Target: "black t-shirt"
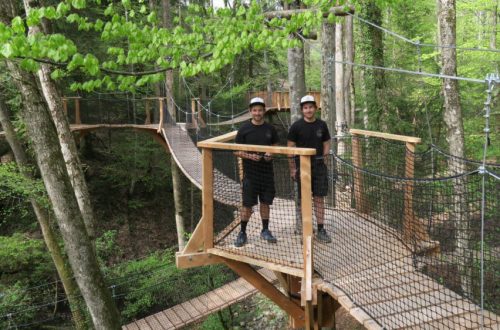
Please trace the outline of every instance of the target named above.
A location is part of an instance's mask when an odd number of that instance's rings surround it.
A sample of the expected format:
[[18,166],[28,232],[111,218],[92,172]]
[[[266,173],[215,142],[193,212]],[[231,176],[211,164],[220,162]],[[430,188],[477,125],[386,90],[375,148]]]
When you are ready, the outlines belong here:
[[316,149],[316,156],[323,156],[323,143],[331,138],[328,128],[325,122],[320,119],[316,119],[313,123],[306,122],[303,118],[293,123],[289,130],[287,138],[290,141],[295,142],[297,147],[308,148],[312,148]]
[[[250,121],[243,124],[238,131],[236,137],[235,142],[241,144],[266,145],[272,145],[278,143],[278,137],[276,129],[271,125],[267,123],[263,123],[262,125],[255,125]],[[243,159],[244,177],[257,178],[261,175],[272,176],[273,170],[272,162],[265,161],[263,157],[259,162],[247,159]]]

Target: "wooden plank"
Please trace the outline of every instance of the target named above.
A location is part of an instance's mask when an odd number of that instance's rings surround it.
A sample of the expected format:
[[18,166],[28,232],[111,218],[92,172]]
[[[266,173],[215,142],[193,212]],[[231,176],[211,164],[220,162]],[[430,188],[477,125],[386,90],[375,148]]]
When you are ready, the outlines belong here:
[[304,325],[305,318],[304,311],[296,304],[283,294],[254,269],[247,264],[229,259],[224,259],[225,262],[230,268],[241,276],[280,307],[290,315],[300,324]]
[[198,298],[202,304],[204,304],[210,312],[217,309],[218,307],[217,303],[210,299],[209,294],[210,293],[206,293],[202,295],[198,297]]
[[201,300],[197,297],[191,300],[190,299],[191,304],[203,315],[206,315],[209,311],[208,306],[201,301],[199,301]]
[[[475,312],[467,312],[459,314],[454,315],[450,317],[433,320],[428,323],[423,323],[415,326],[405,327],[404,329],[412,330],[416,330],[424,328],[435,329],[471,329],[480,328],[481,324],[481,311],[477,311]],[[484,325],[485,329],[490,329],[496,324],[495,319],[500,321],[498,316],[494,314],[489,312],[485,312]],[[496,329],[500,329],[497,326]]]
[[372,131],[357,129],[350,129],[349,132],[354,135],[361,135],[386,139],[412,143],[421,143],[421,138],[406,136],[387,133]]
[[262,152],[266,152],[274,154],[297,155],[307,155],[311,156],[316,154],[316,150],[311,148],[282,147],[276,146],[251,145],[249,144],[237,144],[217,142],[210,142],[207,140],[197,143],[199,148],[207,148],[225,150],[241,151]]
[[191,317],[191,320],[199,318],[201,316],[199,311],[193,306],[189,300],[181,304],[184,310],[188,312],[188,313]]
[[214,205],[213,196],[214,191],[213,188],[213,155],[212,150],[208,149],[203,149],[202,154],[202,187],[203,185],[202,198],[203,215],[204,225],[204,243],[205,251],[213,247],[213,217],[214,213],[213,206]]
[[207,252],[217,255],[224,258],[233,260],[266,268],[274,271],[278,271],[295,276],[299,277],[303,277],[303,269],[290,267],[288,266],[280,265],[266,261],[261,260],[245,256],[227,252],[216,248],[214,249],[209,249]]
[[468,303],[469,306],[458,306],[465,301],[461,300],[458,301],[450,302],[432,306],[414,310],[407,312],[394,314],[390,316],[378,319],[379,322],[389,328],[398,328],[402,327],[422,324],[434,320],[451,316],[457,314],[476,309],[478,309],[478,307]]
[[170,321],[166,316],[164,316],[162,312],[149,316],[145,318],[145,319],[150,326],[153,330],[161,330],[172,329],[173,325]]
[[163,314],[168,318],[175,328],[177,328],[183,325],[184,324],[180,317],[171,309],[168,309],[163,311]]
[[146,321],[145,319],[140,319],[135,322],[135,324],[140,328],[138,329],[145,330],[153,330]]
[[140,330],[140,329],[136,323],[137,322],[132,322],[134,323],[131,323],[126,326],[127,328],[127,330]]
[[182,321],[183,324],[186,324],[190,322],[191,318],[190,314],[185,310],[183,305],[181,304],[182,305],[177,305],[173,306],[170,310],[176,314]]
[[212,254],[203,252],[197,253],[186,253],[176,252],[176,264],[177,268],[183,269],[196,267],[215,264],[222,263],[222,260],[218,257]]
[[[306,308],[308,307],[307,302],[312,301],[312,279],[313,265],[312,254],[313,248],[312,237],[313,233],[312,216],[312,197],[311,182],[312,178],[311,173],[311,158],[308,156],[300,156],[301,203],[301,210],[303,233],[303,257],[304,263],[303,267],[304,289],[302,293],[302,299],[304,299]],[[309,326],[313,323],[305,321]]]

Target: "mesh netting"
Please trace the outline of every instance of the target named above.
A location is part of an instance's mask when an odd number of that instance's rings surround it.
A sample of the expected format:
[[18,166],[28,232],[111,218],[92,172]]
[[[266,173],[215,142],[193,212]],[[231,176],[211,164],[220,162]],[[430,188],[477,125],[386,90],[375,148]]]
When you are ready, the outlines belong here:
[[[499,276],[500,235],[498,231],[499,181],[493,176],[477,170],[481,163],[450,156],[435,146],[423,152],[411,153],[404,144],[378,139],[353,138],[343,140],[335,145],[335,153],[324,159],[312,159],[312,177],[313,193],[326,185],[324,226],[333,241],[329,243],[316,239],[314,245],[314,268],[324,279],[340,289],[379,324],[388,328],[414,327],[421,328],[454,328],[494,327],[500,321]],[[242,164],[232,151],[214,151],[214,196],[218,196],[214,215],[215,247],[235,254],[300,269],[303,264],[300,206],[297,183],[290,175],[290,160],[283,156],[273,156],[271,176],[265,174],[266,168]],[[259,198],[266,200],[266,190],[271,183],[275,191],[270,213],[269,227],[278,243],[269,243],[260,237],[263,225],[258,204],[254,206],[246,230],[249,242],[240,247],[235,247],[242,220],[246,217],[244,208],[248,178],[258,191]],[[326,164],[327,174],[317,183],[319,162]],[[313,213],[315,233],[321,213],[315,208]],[[498,171],[498,165],[488,164],[487,170]]]

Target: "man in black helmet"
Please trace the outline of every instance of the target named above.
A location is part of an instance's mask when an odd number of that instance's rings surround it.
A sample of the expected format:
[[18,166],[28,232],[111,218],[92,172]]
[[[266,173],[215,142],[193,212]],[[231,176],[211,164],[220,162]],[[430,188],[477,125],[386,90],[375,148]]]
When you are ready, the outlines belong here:
[[[243,205],[241,213],[241,229],[235,242],[235,247],[240,247],[247,243],[247,239],[246,228],[251,215],[253,206],[260,202],[260,212],[263,228],[261,232],[261,238],[270,243],[276,243],[277,241],[268,228],[269,224],[270,206],[272,203],[275,195],[274,176],[271,153],[262,153],[239,151],[234,154],[243,159],[243,178],[242,183],[243,189]],[[273,126],[264,121],[265,105],[263,98],[256,97],[250,100],[249,109],[252,119],[241,126],[237,133],[235,142],[241,144],[266,145],[275,145],[279,142],[276,130]]]
[[[331,239],[324,227],[325,210],[324,209],[324,198],[328,193],[328,175],[325,160],[329,153],[330,147],[330,134],[327,126],[325,122],[315,117],[315,113],[317,109],[316,103],[314,97],[309,94],[301,98],[301,109],[303,118],[293,123],[289,130],[287,138],[289,147],[297,147],[312,148],[316,149],[316,155],[311,162],[311,183],[314,206],[314,210],[317,221],[317,228],[316,239],[321,242],[326,243],[330,243]],[[299,158],[297,157],[293,160],[291,159],[289,163],[292,178],[298,182],[298,198],[300,202],[300,169]]]

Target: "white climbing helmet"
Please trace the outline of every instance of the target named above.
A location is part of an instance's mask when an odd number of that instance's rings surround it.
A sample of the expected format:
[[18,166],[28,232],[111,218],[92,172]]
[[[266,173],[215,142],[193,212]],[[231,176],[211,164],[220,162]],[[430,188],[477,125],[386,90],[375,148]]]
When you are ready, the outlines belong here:
[[265,107],[265,103],[263,99],[259,97],[255,97],[250,100],[249,107],[251,107],[255,105],[263,105],[261,106]]
[[311,95],[306,95],[301,98],[300,105],[302,106],[307,103],[313,103],[316,107],[316,102],[313,96]]

